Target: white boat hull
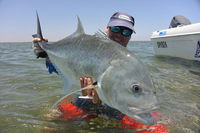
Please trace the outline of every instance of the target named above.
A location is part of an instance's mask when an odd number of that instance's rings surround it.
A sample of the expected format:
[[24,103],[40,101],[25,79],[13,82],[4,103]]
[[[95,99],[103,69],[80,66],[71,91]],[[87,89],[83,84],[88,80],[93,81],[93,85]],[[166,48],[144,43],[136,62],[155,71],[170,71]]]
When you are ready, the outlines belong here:
[[200,62],[200,23],[196,23],[198,24],[193,24],[180,27],[173,28],[159,31],[153,32],[151,39],[153,44],[154,50],[156,55],[163,55],[177,57],[183,58],[191,60],[199,60]]

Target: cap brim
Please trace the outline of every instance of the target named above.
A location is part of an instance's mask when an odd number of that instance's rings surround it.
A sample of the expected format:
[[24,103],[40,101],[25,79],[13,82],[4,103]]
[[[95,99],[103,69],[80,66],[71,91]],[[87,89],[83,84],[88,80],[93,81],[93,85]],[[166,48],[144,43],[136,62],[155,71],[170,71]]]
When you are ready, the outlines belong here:
[[134,33],[136,33],[134,29],[132,24],[129,22],[117,19],[118,20],[113,19],[109,21],[111,22],[108,23],[108,26],[121,26],[126,27],[132,30],[133,30]]

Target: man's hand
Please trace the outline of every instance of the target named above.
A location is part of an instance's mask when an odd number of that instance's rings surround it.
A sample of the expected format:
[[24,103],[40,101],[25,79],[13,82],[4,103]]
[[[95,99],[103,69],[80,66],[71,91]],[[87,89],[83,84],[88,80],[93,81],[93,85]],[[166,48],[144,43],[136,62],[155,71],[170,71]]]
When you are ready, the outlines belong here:
[[[48,56],[46,52],[40,47],[38,43],[42,40],[39,38],[35,38],[33,39],[33,43],[32,47],[36,56],[37,56],[37,58],[41,57],[42,58],[47,58]],[[46,38],[43,39],[48,42],[48,39]]]
[[[37,43],[41,41],[41,39],[36,37],[37,38],[33,38],[33,43]],[[48,42],[48,38],[44,38],[44,40]]]
[[[85,96],[92,96],[93,97],[92,102],[95,104],[101,104],[102,103],[101,100],[100,100],[98,95],[96,91],[92,88],[89,89],[83,90],[82,91],[82,95]],[[82,88],[83,88],[89,85],[92,85],[93,83],[93,81],[91,77],[84,77],[80,78],[81,89]]]

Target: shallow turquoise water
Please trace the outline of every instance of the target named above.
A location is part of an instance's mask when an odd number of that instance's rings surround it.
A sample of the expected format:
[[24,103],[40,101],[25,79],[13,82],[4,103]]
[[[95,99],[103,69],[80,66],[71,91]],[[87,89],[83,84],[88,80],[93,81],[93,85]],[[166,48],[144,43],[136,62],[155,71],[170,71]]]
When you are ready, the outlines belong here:
[[[63,84],[62,80],[57,75],[53,74],[49,75],[45,67],[44,61],[41,59],[36,59],[31,48],[31,43],[1,43],[0,46],[0,133],[16,133],[31,132],[35,133],[46,132],[75,132],[82,133],[86,132],[97,133],[115,133],[134,132],[129,130],[117,129],[109,122],[107,120],[99,119],[95,119],[88,121],[70,121],[56,120],[52,121],[44,118],[43,115],[46,114],[54,102],[64,95]],[[145,64],[148,68],[157,90],[158,99],[160,104],[160,113],[164,119],[171,121],[173,123],[167,127],[172,132],[176,132],[185,133],[189,132],[194,133],[198,132],[200,128],[200,62],[186,60],[178,58],[162,57],[155,57],[153,51],[151,42],[131,42],[128,49],[134,52]]]

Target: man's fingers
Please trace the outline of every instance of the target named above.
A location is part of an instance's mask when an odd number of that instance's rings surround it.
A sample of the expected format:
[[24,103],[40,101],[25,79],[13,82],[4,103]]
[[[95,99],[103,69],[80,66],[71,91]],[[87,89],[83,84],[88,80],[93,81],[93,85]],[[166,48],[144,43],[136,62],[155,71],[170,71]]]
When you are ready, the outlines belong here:
[[87,77],[84,77],[83,80],[83,87],[86,87],[87,85]]
[[98,101],[98,99],[95,91],[92,91],[92,94],[93,100],[92,100],[94,104],[95,102],[95,105]]
[[[87,77],[87,82],[86,80],[87,84],[86,82],[87,86],[89,85],[92,85],[93,83],[92,78],[91,77]],[[89,96],[93,96],[92,95],[93,88],[89,88],[88,90],[87,88],[87,93]]]
[[[91,85],[92,82],[91,79],[90,79],[87,77],[81,77],[80,80],[81,88],[83,88],[89,85]],[[84,89],[86,90],[82,90],[82,95],[84,96],[88,96],[86,95],[91,96],[92,94],[92,90],[90,89]]]
[[[81,88],[85,87],[84,86],[84,78],[82,76],[80,79]],[[82,90],[82,94],[83,96],[87,96],[88,94],[87,95],[87,90]]]
[[84,86],[84,80],[81,76],[80,80],[81,88],[85,87]]
[[[86,95],[90,96],[93,96],[94,98],[93,103],[101,103],[101,102],[96,92],[93,88],[88,88],[90,89],[82,90],[82,95],[84,96],[88,96]],[[83,88],[89,85],[92,85],[93,83],[93,81],[91,77],[81,77],[80,80],[81,88]]]
[[101,104],[101,101],[96,91],[94,89],[92,92],[92,98],[93,96],[92,102],[95,104]]
[[[33,42],[40,42],[41,40],[41,38],[33,38]],[[44,38],[45,41],[48,41],[48,38]]]
[[91,77],[81,77],[80,80],[81,88],[85,87],[89,85],[92,85],[93,83],[93,81]]
[[87,80],[87,85],[92,85],[93,83],[93,81],[91,77],[88,77]]
[[87,89],[86,92],[87,90],[87,95],[90,96],[92,96],[92,89]]
[[45,41],[48,41],[48,38],[44,38]]
[[33,42],[40,42],[42,40],[39,38],[35,38],[34,37]]

